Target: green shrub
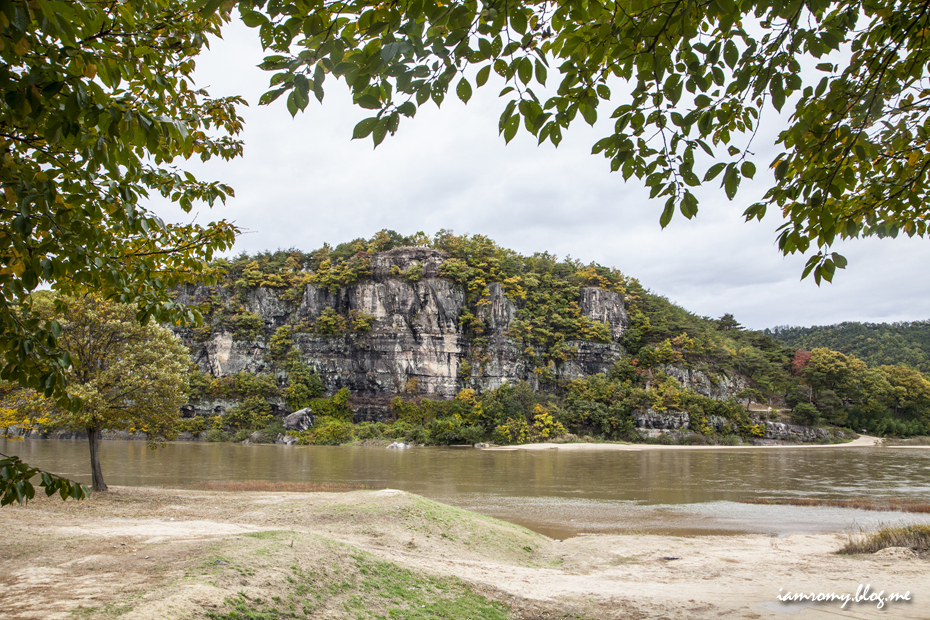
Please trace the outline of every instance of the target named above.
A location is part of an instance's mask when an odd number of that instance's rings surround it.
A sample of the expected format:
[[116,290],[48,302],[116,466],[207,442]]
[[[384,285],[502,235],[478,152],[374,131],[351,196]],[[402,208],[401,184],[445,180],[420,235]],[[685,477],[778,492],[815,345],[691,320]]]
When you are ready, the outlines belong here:
[[354,440],[354,429],[352,423],[330,418],[318,418],[317,424],[300,435],[299,443],[303,445],[337,445],[350,442]]
[[190,418],[182,419],[178,425],[178,432],[189,432],[197,434],[207,429],[207,419],[201,416],[197,416]]
[[697,433],[691,433],[682,436],[680,443],[683,445],[708,445],[708,440],[704,435]]
[[319,376],[307,365],[297,360],[293,360],[288,363],[287,370],[288,385],[284,391],[285,399],[288,407],[295,411],[309,406],[313,400],[322,396],[325,391],[325,387]]
[[495,428],[492,436],[495,443],[504,444],[516,444],[525,443],[529,432],[529,428],[524,418],[513,419],[509,417],[504,424],[499,425]]
[[806,402],[797,403],[792,410],[791,418],[796,424],[805,425],[814,425],[820,420],[820,412],[813,404]]
[[410,435],[414,426],[411,424],[404,421],[396,421],[386,426],[383,431],[383,436],[392,439],[405,439]]
[[361,440],[379,438],[383,437],[385,425],[383,423],[363,422],[355,426],[355,434],[357,439]]
[[224,425],[235,429],[252,430],[263,428],[270,422],[271,414],[271,406],[267,401],[260,397],[249,397],[243,401],[237,406],[229,410],[223,417]]
[[188,397],[191,399],[199,399],[205,396],[210,387],[212,378],[204,373],[193,367],[188,374]]
[[330,418],[346,422],[351,422],[353,418],[353,411],[349,404],[350,396],[349,390],[345,388],[341,388],[335,395],[330,398],[311,399],[308,404],[315,416]]
[[278,434],[270,435],[263,430],[259,430],[251,433],[246,437],[251,443],[258,444],[268,444],[273,443]]
[[245,341],[254,341],[260,339],[263,334],[264,322],[259,314],[248,312],[243,312],[233,317],[233,323],[234,329],[233,336],[234,340]]
[[279,392],[276,379],[272,374],[257,374],[243,371],[234,375],[234,382],[233,384],[236,394],[246,397],[268,397],[277,396]]
[[208,442],[226,442],[230,440],[230,434],[222,430],[213,428],[208,431],[205,439]]
[[460,431],[460,437],[464,443],[472,444],[484,442],[487,436],[487,433],[483,426],[474,424],[472,425],[464,426]]
[[718,445],[727,446],[737,446],[742,444],[742,442],[738,436],[731,434],[721,435],[718,442]]
[[287,432],[283,422],[279,417],[272,417],[268,422],[262,432],[273,440]]
[[655,437],[649,437],[645,438],[645,443],[651,444],[664,445],[672,445],[674,442],[670,435],[663,433]]

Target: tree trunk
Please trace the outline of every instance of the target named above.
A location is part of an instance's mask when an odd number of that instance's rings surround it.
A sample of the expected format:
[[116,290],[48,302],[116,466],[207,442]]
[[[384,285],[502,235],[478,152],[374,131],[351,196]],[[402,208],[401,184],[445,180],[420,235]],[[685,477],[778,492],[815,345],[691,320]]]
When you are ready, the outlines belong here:
[[99,456],[99,443],[101,439],[101,430],[98,428],[88,428],[87,430],[89,443],[91,463],[92,487],[94,491],[108,491],[107,487],[103,479]]

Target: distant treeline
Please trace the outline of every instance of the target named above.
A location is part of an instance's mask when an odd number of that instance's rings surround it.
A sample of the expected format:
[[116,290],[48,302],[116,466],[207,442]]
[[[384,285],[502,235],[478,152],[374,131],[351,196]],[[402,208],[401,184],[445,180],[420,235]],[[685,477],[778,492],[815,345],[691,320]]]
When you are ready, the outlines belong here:
[[861,359],[871,367],[903,364],[919,370],[924,373],[930,372],[930,320],[922,321],[889,323],[872,323],[846,322],[835,325],[807,327],[780,326],[764,330],[766,334],[794,349],[829,348]]

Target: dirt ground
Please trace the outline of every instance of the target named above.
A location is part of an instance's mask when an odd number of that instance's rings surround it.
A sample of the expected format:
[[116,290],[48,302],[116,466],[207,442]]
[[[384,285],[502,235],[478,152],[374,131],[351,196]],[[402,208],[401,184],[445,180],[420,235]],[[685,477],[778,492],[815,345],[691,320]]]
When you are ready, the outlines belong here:
[[[324,493],[230,492],[129,488],[116,488],[80,502],[44,498],[0,510],[0,618],[19,619],[110,618],[214,618],[235,597],[282,597],[294,588],[291,574],[316,574],[315,607],[303,607],[306,618],[357,617],[347,604],[327,607],[325,592],[337,592],[347,566],[360,566],[361,557],[430,575],[458,577],[492,601],[504,603],[513,618],[782,618],[786,613],[801,618],[930,618],[930,564],[907,549],[890,549],[871,556],[837,556],[846,535],[668,537],[648,535],[589,535],[558,542],[516,526],[394,490]],[[877,601],[786,604],[775,598],[793,592],[853,595],[868,583],[872,593],[910,592],[911,602],[892,602],[879,609]]]

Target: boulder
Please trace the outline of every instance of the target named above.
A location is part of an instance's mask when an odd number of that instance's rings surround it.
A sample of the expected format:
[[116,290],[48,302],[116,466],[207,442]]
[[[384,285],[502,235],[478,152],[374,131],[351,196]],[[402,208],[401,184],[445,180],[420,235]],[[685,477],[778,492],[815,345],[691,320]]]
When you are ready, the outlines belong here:
[[285,418],[284,423],[286,430],[291,431],[303,432],[313,426],[313,416],[310,408],[304,408],[290,414]]

